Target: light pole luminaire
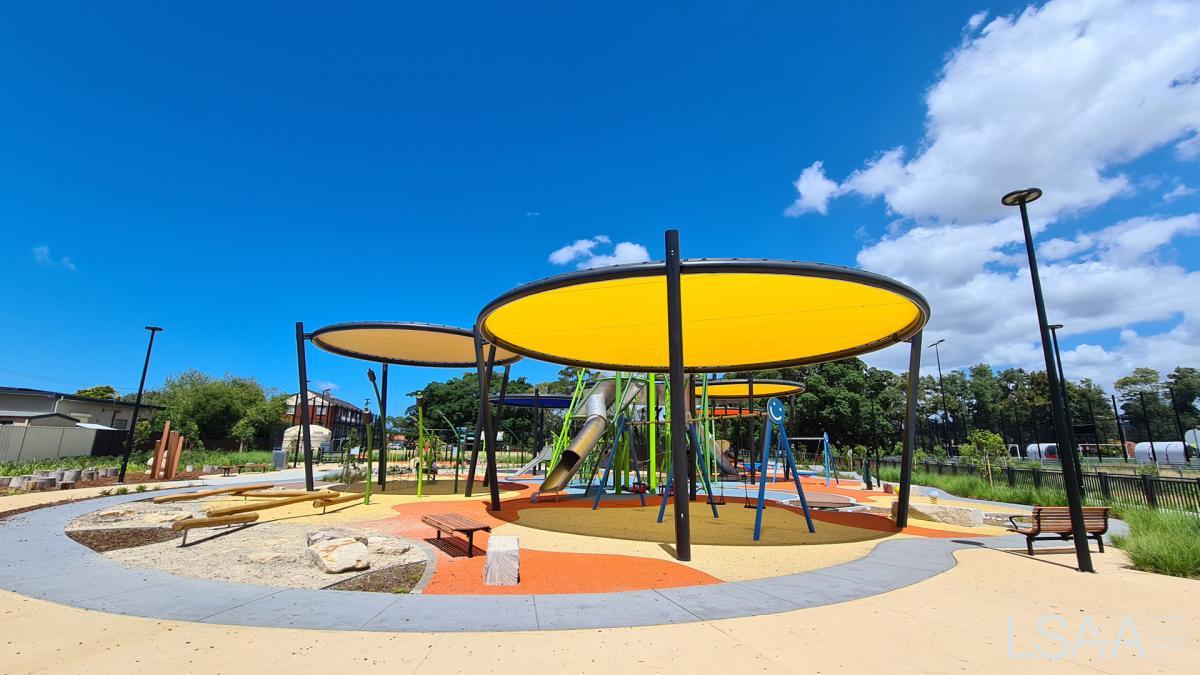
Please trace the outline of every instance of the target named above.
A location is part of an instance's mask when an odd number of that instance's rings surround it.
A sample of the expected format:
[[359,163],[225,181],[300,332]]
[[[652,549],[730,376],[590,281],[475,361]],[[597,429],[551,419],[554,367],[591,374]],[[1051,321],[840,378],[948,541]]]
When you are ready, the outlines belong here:
[[[1028,218],[1027,204],[1041,197],[1042,191],[1036,187],[1007,193],[1001,201],[1004,206],[1019,206],[1027,253],[1046,371],[1051,392],[1057,392],[1060,386],[1054,359],[1051,338],[1037,264],[1033,237]],[[1094,572],[1083,519],[1082,500],[1074,461],[1062,462],[1064,483],[1071,523],[1073,541],[1076,550],[1078,569],[1084,572]],[[1051,408],[1057,444],[1060,448],[1069,447],[1070,442],[1063,403],[1060,396],[1051,395]]]

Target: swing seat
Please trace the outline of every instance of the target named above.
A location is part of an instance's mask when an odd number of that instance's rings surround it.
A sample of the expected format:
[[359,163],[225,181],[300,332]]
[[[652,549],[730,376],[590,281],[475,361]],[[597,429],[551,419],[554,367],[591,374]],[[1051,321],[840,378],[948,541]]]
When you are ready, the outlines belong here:
[[631,485],[628,492],[635,494],[644,494],[648,492],[648,484],[640,482],[636,482]]

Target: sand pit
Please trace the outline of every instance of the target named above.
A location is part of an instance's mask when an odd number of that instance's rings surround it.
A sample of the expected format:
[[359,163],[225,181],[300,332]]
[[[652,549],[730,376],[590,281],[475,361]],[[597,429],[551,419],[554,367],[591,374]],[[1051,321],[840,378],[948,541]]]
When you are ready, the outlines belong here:
[[[356,576],[361,572],[328,574],[312,564],[306,557],[307,534],[332,527],[369,539],[367,559],[373,572],[398,565],[428,564],[428,560],[423,548],[406,539],[382,535],[346,523],[308,524],[268,521],[245,527],[209,528],[191,531],[186,548],[176,539],[104,552],[104,557],[130,567],[152,569],[182,576],[266,585],[279,587],[316,589],[340,583]],[[169,531],[171,522],[187,514],[200,512],[201,504],[190,502],[157,505],[149,502],[132,502],[83,515],[69,524],[66,530],[77,533],[86,532],[91,541],[103,542],[105,530],[112,530],[115,536],[124,536],[132,528],[157,528]]]
[[[719,508],[720,518],[714,519],[707,504],[699,500],[691,504],[691,531],[693,544],[737,546],[783,546],[852,543],[879,539],[890,536],[890,532],[816,520],[816,533],[809,533],[802,514],[789,509],[769,506],[763,516],[761,541],[753,541],[755,510],[733,502]],[[594,511],[589,508],[544,506],[521,509],[512,523],[525,527],[586,536],[666,543],[674,543],[674,532],[672,525],[673,507],[669,504],[662,524],[657,523],[658,505],[642,507],[608,506]]]

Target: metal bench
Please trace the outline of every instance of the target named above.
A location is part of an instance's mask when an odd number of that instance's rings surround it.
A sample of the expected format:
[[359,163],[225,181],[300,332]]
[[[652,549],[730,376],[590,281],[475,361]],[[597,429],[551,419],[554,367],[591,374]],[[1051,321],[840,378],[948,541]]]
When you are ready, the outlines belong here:
[[437,538],[440,539],[443,532],[452,535],[457,532],[466,535],[468,546],[468,557],[473,557],[473,536],[475,532],[482,531],[490,532],[491,527],[487,525],[458,514],[448,513],[446,514],[438,514],[426,515],[421,518],[423,522],[434,527],[437,532]]
[[[1034,555],[1033,542],[1037,540],[1069,540],[1073,538],[1073,533],[1068,506],[1034,506],[1032,514],[1025,516],[1021,515],[1009,517],[1011,525],[1007,530],[1024,535],[1027,539],[1027,548],[1029,555]],[[1086,536],[1093,538],[1098,542],[1099,552],[1104,553],[1104,545],[1102,537],[1108,530],[1109,507],[1082,507]],[[1029,523],[1018,523],[1016,518],[1029,518]],[[1050,536],[1038,536],[1044,534]]]

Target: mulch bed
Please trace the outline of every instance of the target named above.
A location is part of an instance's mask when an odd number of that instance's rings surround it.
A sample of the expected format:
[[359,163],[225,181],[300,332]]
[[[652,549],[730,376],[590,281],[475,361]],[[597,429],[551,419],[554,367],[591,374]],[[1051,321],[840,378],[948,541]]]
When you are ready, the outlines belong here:
[[137,547],[171,540],[182,537],[182,532],[164,528],[108,528],[110,529],[72,530],[65,532],[70,538],[98,553]]
[[368,572],[342,582],[326,587],[331,590],[376,592],[403,594],[409,593],[420,580],[425,570],[425,563],[418,562],[401,565],[395,565],[378,570]]

